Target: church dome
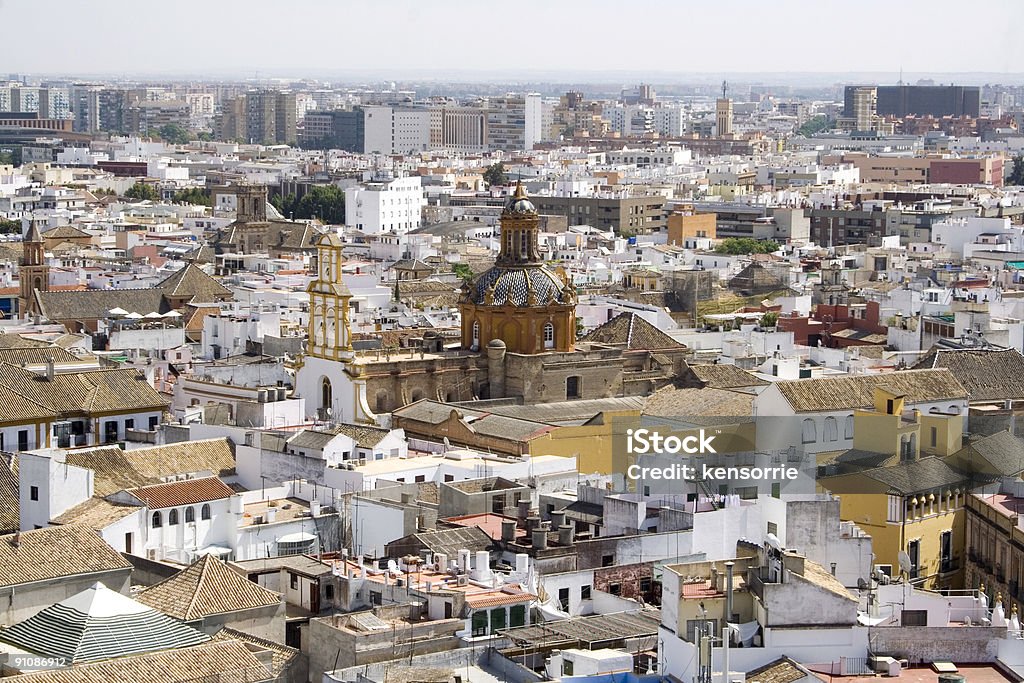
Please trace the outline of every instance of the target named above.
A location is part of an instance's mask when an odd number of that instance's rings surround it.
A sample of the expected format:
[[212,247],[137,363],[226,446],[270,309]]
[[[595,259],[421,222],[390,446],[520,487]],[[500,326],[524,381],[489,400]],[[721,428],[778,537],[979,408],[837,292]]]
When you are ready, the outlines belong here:
[[515,193],[506,204],[504,208],[503,213],[507,215],[537,215],[537,210],[534,204],[530,201],[520,180],[518,181],[516,187]]
[[570,296],[564,284],[556,274],[543,267],[510,268],[504,267],[495,267],[482,274],[471,286],[469,297],[473,304],[499,306],[510,305],[520,307],[534,306],[542,307],[552,303],[561,304],[569,303]]

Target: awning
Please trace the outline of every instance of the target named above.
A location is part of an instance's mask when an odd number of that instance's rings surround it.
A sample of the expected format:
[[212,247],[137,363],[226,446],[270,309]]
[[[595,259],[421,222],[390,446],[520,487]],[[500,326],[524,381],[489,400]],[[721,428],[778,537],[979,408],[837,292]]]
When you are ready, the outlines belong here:
[[276,539],[277,544],[286,543],[290,543],[311,542],[315,540],[315,535],[305,532],[294,532],[296,533],[287,534]]

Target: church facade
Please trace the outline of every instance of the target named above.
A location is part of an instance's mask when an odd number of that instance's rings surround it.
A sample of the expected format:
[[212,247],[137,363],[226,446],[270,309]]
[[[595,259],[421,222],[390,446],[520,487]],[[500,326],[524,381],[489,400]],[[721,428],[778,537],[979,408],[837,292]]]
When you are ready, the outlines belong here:
[[298,362],[295,384],[297,395],[306,399],[306,415],[320,420],[375,423],[395,409],[424,398],[446,403],[511,397],[528,404],[618,396],[645,395],[670,382],[685,368],[686,347],[629,313],[619,317],[577,342],[574,289],[561,274],[546,267],[538,249],[539,215],[520,184],[501,215],[501,249],[494,267],[463,286],[460,298],[462,350],[453,352],[425,343],[422,348],[355,352],[352,348],[348,312],[351,295],[341,279],[342,247],[336,236],[324,236],[318,245],[317,278],[309,284],[310,314],[307,351]]

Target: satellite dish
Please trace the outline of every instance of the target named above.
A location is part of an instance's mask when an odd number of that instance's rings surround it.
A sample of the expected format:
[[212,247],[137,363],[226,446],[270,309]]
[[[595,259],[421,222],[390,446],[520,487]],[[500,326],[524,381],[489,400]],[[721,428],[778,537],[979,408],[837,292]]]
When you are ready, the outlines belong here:
[[857,585],[859,590],[867,590],[869,587],[869,583],[863,577],[857,579]]
[[905,551],[901,550],[898,554],[898,559],[899,565],[902,571],[909,574],[913,567],[910,558],[909,554]]

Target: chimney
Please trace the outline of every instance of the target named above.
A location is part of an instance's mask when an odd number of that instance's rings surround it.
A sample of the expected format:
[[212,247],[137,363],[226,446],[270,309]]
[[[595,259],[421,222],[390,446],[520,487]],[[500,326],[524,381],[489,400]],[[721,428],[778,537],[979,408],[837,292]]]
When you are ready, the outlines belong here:
[[531,532],[535,530],[540,527],[541,523],[541,518],[538,516],[530,516],[526,518],[526,529]]
[[515,541],[516,521],[507,519],[501,521],[501,540],[506,543]]
[[54,362],[52,357],[47,357],[46,364],[46,381],[53,381],[54,377]]
[[733,588],[734,566],[734,562],[730,561],[725,562],[726,572],[726,612],[725,617],[727,621],[732,619],[733,611]]
[[548,532],[546,528],[541,527],[533,529],[532,533],[532,544],[535,550],[543,550],[547,548],[548,536],[547,537]]
[[557,511],[553,511],[550,516],[551,521],[551,525],[553,529],[557,529],[565,524],[565,512],[561,510]]
[[558,543],[562,546],[568,546],[572,545],[574,536],[574,527],[571,525],[563,524],[558,527]]
[[521,520],[525,520],[529,517],[530,507],[530,499],[526,498],[519,501],[518,506],[518,518]]
[[12,547],[16,549],[20,547],[20,540],[21,532],[17,531],[12,537],[10,542]]

